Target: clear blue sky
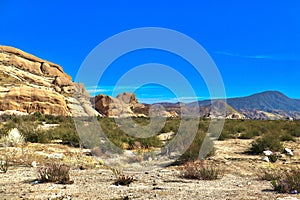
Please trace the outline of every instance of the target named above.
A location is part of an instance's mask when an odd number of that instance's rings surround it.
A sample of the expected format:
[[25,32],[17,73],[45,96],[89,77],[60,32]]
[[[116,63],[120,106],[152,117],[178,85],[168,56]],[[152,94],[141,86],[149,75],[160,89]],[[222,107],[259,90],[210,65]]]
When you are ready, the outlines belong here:
[[[107,1],[100,1],[22,0],[17,1],[7,0],[0,0],[0,15],[1,19],[0,32],[0,44],[16,47],[40,57],[59,64],[74,78],[81,64],[89,52],[101,42],[117,33],[133,28],[146,27],[162,27],[176,30],[189,36],[198,42],[206,49],[217,65],[225,83],[227,97],[243,96],[267,90],[278,90],[293,98],[300,98],[299,86],[300,74],[300,1],[296,0],[283,1],[275,0],[253,0],[249,1],[231,0],[206,1],[202,0],[179,1],[155,0],[143,1],[139,0]],[[176,59],[170,55],[163,53],[159,55],[157,51],[137,52],[135,57],[130,55],[125,59],[116,61],[104,79],[106,89],[115,82],[122,73],[117,67],[126,65],[129,70],[131,65],[154,61],[171,65]],[[189,77],[196,84],[203,85],[203,81],[197,77]],[[183,74],[189,74],[189,70],[183,70]],[[182,61],[176,60],[175,66]],[[199,86],[200,90],[206,87]]]

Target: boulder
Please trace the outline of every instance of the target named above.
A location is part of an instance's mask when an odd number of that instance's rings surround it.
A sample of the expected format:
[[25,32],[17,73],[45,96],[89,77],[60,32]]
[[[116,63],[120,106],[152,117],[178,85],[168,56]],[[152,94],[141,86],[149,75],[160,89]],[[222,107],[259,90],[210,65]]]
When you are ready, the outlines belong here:
[[287,155],[292,156],[294,156],[294,154],[292,150],[288,148],[285,148],[284,151]]
[[268,156],[264,156],[263,155],[262,160],[266,162],[270,162],[269,157]]
[[267,151],[263,151],[263,155],[268,156],[274,155],[273,154],[273,152],[269,150],[265,150]]

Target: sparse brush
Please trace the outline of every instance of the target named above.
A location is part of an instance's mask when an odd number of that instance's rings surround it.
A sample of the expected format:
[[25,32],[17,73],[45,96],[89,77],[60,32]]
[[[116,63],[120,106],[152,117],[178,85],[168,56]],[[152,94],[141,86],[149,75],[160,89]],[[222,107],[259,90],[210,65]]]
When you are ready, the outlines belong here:
[[277,151],[277,152],[281,152],[283,149],[282,143],[280,142],[279,138],[276,137],[271,134],[267,134],[260,138],[259,138],[253,142],[251,148],[250,147],[250,152],[255,154],[259,154],[266,150]]
[[74,182],[72,181],[70,181],[69,170],[70,172],[70,167],[64,164],[58,163],[48,163],[50,164],[46,164],[38,169],[38,174],[41,182],[51,182],[63,184],[70,184]]
[[14,147],[20,145],[22,145],[24,142],[25,141],[23,135],[18,131],[19,130],[15,128],[10,130],[9,130],[6,136],[5,136],[0,139],[0,143],[4,144],[4,146],[10,147]]
[[274,190],[280,193],[291,193],[298,194],[296,193],[300,192],[300,169],[292,169],[294,170],[283,172],[285,173],[281,173],[277,179],[271,180],[271,183]]
[[119,185],[122,186],[127,186],[131,184],[134,180],[134,177],[129,175],[124,175],[124,173],[119,170],[115,168],[110,168],[114,174],[116,179],[113,184],[119,186]]
[[221,170],[214,165],[210,164],[210,165],[205,164],[202,162],[189,162],[185,164],[181,170],[181,177],[184,178],[189,179],[208,180],[215,180],[221,177],[222,173]]
[[259,179],[269,181],[271,181],[280,179],[280,176],[278,171],[270,170],[265,170],[261,172],[263,173],[259,175]]
[[114,185],[118,185],[116,186],[120,185],[123,186],[127,186],[134,181],[134,178],[132,176],[121,174],[123,175],[121,175],[115,180]]

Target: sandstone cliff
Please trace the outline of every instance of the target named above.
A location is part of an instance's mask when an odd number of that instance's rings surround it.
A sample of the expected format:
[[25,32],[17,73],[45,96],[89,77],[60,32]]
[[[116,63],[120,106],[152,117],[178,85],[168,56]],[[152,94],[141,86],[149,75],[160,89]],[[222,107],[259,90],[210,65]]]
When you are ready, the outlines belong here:
[[0,46],[0,111],[5,111],[10,110],[18,112],[29,113],[39,112],[45,114],[72,116],[89,116],[98,114],[92,107],[87,93],[82,85],[72,82],[72,78],[64,72],[61,66],[39,58],[15,48],[7,46]]

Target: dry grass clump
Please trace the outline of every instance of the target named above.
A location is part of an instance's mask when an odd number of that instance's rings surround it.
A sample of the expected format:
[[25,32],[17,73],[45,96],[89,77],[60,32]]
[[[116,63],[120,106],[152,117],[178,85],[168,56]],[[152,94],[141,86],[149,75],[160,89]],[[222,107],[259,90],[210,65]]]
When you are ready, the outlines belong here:
[[111,168],[111,169],[114,174],[116,179],[115,180],[113,184],[119,186],[119,185],[122,186],[128,186],[134,181],[134,177],[129,175],[125,175],[124,173],[117,169],[113,168]]
[[64,164],[60,163],[57,163],[53,162],[55,163],[50,163],[46,164],[38,169],[38,175],[41,182],[52,182],[62,184],[70,184],[74,182],[70,180],[69,171],[70,171],[70,167]]
[[204,162],[188,162],[182,166],[181,173],[180,177],[188,179],[208,180],[215,180],[221,177],[223,173],[222,172],[219,168],[212,164],[204,164]]

